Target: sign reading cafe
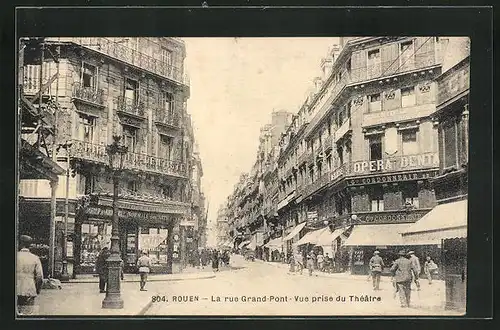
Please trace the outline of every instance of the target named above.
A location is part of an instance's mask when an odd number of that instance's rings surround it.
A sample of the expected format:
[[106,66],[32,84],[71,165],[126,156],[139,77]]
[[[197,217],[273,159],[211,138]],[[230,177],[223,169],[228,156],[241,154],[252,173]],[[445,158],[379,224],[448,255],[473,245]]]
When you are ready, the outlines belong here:
[[393,157],[385,159],[369,161],[362,161],[353,163],[353,172],[357,174],[376,172],[385,172],[407,170],[419,168],[424,168],[439,167],[439,161],[436,153],[425,153],[427,154],[422,154],[406,156]]

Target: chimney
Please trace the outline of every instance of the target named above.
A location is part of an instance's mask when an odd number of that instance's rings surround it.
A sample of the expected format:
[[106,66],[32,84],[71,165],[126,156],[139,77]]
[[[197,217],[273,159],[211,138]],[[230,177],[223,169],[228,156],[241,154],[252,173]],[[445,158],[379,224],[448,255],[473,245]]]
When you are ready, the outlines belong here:
[[325,81],[330,74],[333,66],[333,59],[329,57],[321,59],[321,63],[322,79]]
[[315,93],[319,92],[319,91],[321,88],[323,83],[323,79],[320,77],[315,77],[314,80],[313,79],[315,89],[314,90]]

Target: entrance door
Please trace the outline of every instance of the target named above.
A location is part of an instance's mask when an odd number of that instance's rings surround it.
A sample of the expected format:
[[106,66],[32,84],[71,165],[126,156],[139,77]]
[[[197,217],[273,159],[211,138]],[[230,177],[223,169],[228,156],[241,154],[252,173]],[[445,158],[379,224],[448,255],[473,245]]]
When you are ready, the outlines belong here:
[[451,309],[465,311],[466,307],[466,294],[467,272],[467,247],[465,238],[459,238],[455,239],[449,239],[443,240],[443,264],[444,276],[446,291],[446,309]]

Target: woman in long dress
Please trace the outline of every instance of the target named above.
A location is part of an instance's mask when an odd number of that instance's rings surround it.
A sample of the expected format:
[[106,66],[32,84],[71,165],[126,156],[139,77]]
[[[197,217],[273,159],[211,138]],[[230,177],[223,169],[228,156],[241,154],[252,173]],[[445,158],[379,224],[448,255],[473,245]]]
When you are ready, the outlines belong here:
[[216,250],[214,250],[212,256],[212,267],[214,271],[215,272],[219,270],[219,258],[218,251]]

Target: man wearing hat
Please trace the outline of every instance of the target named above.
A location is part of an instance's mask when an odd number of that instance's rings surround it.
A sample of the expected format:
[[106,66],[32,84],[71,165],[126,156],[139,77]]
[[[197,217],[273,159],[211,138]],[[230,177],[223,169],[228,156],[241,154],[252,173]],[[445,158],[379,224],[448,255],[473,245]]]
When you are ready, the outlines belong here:
[[419,278],[421,270],[421,268],[419,260],[417,256],[416,257],[414,251],[409,251],[408,254],[409,260],[411,261],[413,269],[412,275],[413,277],[412,281],[413,283],[414,281],[418,291],[420,291],[420,287]]
[[380,290],[379,288],[381,273],[383,269],[384,265],[383,259],[379,256],[379,251],[375,251],[373,256],[372,257],[369,262],[370,271],[372,276],[371,275],[373,282],[373,289],[376,290]]
[[394,282],[396,283],[399,294],[401,305],[401,307],[409,307],[410,303],[411,293],[411,287],[412,275],[413,267],[411,261],[407,258],[404,250],[402,250],[398,253],[400,257],[395,261],[391,268],[394,278]]
[[31,253],[28,249],[32,241],[32,237],[25,235],[20,235],[19,245],[20,249],[17,253],[16,286],[17,302],[18,312],[20,315],[33,314],[35,303],[35,298],[40,292],[43,280],[43,272],[41,262],[38,256]]

